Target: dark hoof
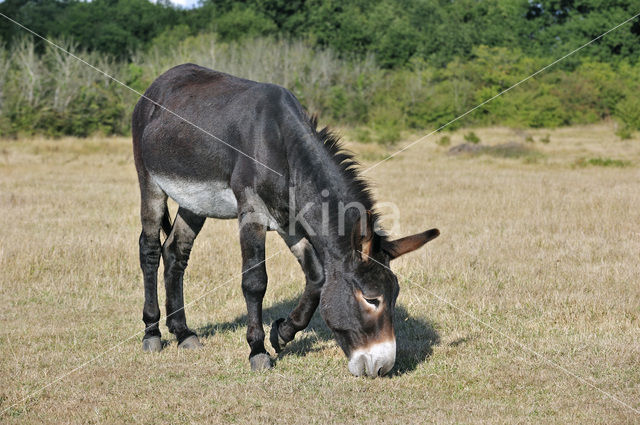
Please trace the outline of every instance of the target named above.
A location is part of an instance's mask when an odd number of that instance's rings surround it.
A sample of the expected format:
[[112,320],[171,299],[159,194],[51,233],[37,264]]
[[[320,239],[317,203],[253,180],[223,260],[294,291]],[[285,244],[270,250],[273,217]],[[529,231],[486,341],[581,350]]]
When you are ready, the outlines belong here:
[[203,346],[196,335],[191,335],[180,343],[177,348],[189,350],[194,350],[202,348]]
[[142,350],[145,352],[159,352],[163,349],[162,345],[161,338],[157,336],[153,336],[148,338],[143,339],[142,346]]
[[271,359],[269,355],[265,353],[260,353],[250,358],[250,362],[252,371],[260,371],[267,370],[272,368],[272,364]]
[[283,340],[280,336],[278,331],[279,327],[284,321],[284,319],[280,318],[273,323],[270,332],[270,342],[275,351],[279,353],[286,347],[287,342]]

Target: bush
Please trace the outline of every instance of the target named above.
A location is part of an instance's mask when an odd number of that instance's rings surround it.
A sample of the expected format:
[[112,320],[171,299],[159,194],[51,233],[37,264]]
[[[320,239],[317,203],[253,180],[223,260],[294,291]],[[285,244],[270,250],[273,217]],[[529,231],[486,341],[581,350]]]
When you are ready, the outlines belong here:
[[464,135],[464,140],[465,140],[470,143],[475,144],[479,144],[481,140],[480,139],[474,132],[469,132]]
[[373,128],[375,135],[375,140],[380,143],[393,143],[399,140],[401,135],[401,129],[398,124],[392,121],[383,121],[375,123]]
[[272,34],[277,32],[277,25],[270,19],[251,8],[238,6],[236,5],[227,13],[220,16],[214,16],[212,22],[212,29],[220,36],[221,40],[241,40],[245,38],[251,38],[262,35]]
[[625,125],[621,125],[616,131],[615,134],[622,140],[627,140],[632,138],[633,133],[629,127]]
[[370,128],[360,126],[355,128],[352,132],[352,137],[357,141],[363,143],[368,143],[373,141]]
[[640,130],[640,99],[635,95],[628,96],[617,104],[615,110],[615,116],[625,125],[623,126],[632,131],[635,130]]
[[443,136],[436,140],[436,144],[437,144],[444,147],[449,146],[451,142],[451,140],[450,136],[446,135]]

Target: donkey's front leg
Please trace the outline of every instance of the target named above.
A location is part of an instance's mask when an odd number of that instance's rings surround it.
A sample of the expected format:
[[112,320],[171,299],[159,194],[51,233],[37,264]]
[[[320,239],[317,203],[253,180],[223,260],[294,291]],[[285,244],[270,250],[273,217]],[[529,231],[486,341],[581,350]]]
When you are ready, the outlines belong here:
[[262,304],[267,285],[267,276],[265,264],[265,253],[266,225],[246,220],[247,215],[241,213],[239,217],[240,229],[240,241],[243,263],[242,288],[247,307],[248,317],[247,340],[251,350],[249,358],[252,370],[262,370],[272,368],[271,359],[264,346],[265,335],[262,320]]
[[296,333],[306,328],[318,306],[321,292],[325,279],[323,267],[314,248],[305,237],[297,236],[292,236],[281,233],[281,235],[300,264],[305,274],[306,280],[306,285],[303,293],[296,307],[289,315],[286,319],[280,318],[273,323],[271,328],[270,341],[273,348],[279,352],[291,341],[295,338]]

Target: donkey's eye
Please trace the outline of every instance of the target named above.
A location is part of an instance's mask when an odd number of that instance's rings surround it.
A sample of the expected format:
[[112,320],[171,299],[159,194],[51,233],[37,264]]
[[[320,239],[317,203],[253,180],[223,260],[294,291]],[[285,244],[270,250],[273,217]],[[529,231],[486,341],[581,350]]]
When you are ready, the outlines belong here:
[[376,308],[379,306],[380,302],[379,298],[364,298],[366,302]]

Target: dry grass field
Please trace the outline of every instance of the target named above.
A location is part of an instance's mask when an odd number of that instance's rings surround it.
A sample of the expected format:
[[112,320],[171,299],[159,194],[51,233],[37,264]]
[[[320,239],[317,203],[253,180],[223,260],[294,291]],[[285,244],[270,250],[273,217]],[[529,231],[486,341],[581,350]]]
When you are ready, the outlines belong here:
[[[143,289],[137,254],[139,198],[129,139],[0,140],[0,423],[333,423],[640,423],[640,139],[619,141],[609,125],[523,132],[500,128],[474,129],[484,145],[517,141],[528,149],[491,149],[479,155],[449,155],[435,136],[367,173],[379,200],[398,204],[402,234],[437,226],[443,234],[420,251],[403,257],[394,265],[401,287],[397,310],[398,360],[390,377],[374,380],[351,377],[346,360],[318,315],[267,373],[252,373],[249,368],[244,303],[240,286],[240,255],[235,221],[208,221],[196,242],[185,280],[188,324],[202,336],[204,350],[181,353],[163,323],[161,329],[168,345],[159,355],[141,353]],[[303,287],[303,274],[282,241],[270,234],[267,250],[269,281],[264,313],[266,325],[290,311]],[[394,148],[348,143],[368,167]],[[465,130],[450,134],[452,145],[462,143]]]

